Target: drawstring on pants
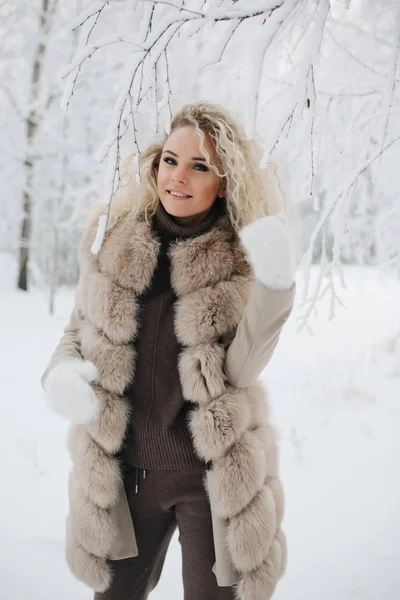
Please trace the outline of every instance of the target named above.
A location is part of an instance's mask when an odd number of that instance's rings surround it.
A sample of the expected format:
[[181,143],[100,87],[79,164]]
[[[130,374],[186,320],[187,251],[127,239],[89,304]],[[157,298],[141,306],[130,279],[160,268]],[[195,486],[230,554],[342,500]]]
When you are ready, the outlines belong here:
[[[142,475],[142,479],[146,478],[147,471],[146,469],[142,469],[135,467],[133,467],[135,476],[135,494],[137,494],[139,490],[140,473],[140,471]],[[205,470],[209,471],[213,469],[213,463],[210,459],[205,465]]]
[[137,494],[139,490],[139,483],[140,475],[140,471],[142,471],[142,478],[145,479],[146,477],[146,469],[140,469],[136,467],[134,467],[135,475],[135,494]]

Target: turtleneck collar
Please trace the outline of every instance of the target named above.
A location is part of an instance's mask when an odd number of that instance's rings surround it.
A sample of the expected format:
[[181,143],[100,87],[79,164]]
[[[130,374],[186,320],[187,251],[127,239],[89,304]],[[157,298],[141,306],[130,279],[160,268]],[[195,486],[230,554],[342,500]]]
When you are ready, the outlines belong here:
[[198,236],[211,228],[222,213],[224,208],[224,199],[217,198],[205,218],[199,223],[195,225],[189,225],[187,226],[176,223],[173,218],[165,209],[161,202],[158,203],[154,221],[156,229],[160,236],[162,241],[167,244],[177,238],[186,238]]

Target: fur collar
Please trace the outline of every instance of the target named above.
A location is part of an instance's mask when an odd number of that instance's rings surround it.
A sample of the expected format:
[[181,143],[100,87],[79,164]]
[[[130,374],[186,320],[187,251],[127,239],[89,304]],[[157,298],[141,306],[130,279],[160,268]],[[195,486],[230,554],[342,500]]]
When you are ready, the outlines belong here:
[[[95,237],[99,217],[105,213],[104,206],[96,206],[93,210],[82,237],[79,255],[83,272],[95,270],[110,278],[114,283],[139,295],[149,286],[157,263],[160,241],[152,225],[143,219],[134,221],[129,213],[110,215],[109,224],[102,247],[97,255],[92,254],[91,247]],[[252,279],[251,269],[245,258],[244,252],[240,244],[240,240],[227,215],[223,212],[212,229],[193,238],[183,239],[171,244],[169,252],[172,266],[171,283],[177,295],[181,296],[200,288],[214,285],[233,276]]]

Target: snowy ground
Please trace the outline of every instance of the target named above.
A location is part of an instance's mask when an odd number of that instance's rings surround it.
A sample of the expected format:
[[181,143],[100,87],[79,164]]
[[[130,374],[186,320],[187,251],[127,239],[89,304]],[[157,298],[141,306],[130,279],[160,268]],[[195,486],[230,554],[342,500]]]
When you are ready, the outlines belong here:
[[[289,546],[288,573],[279,585],[273,600],[400,600],[400,434],[400,283],[366,269],[346,269],[347,290],[339,293],[346,309],[340,309],[334,321],[327,322],[327,305],[321,303],[319,318],[311,321],[316,336],[297,332],[296,318],[302,313],[298,302],[275,355],[263,376],[271,392],[273,413],[281,435],[281,464],[287,499],[285,525]],[[0,387],[2,414],[0,421],[0,475],[2,483],[0,498],[0,600],[90,600],[92,592],[71,577],[64,563],[64,520],[67,509],[66,484],[69,461],[65,448],[66,424],[43,408],[39,379],[67,319],[72,303],[72,292],[58,294],[56,317],[48,317],[45,296],[37,291],[26,295],[12,291],[11,283],[0,268],[0,296],[1,368]],[[180,549],[175,535],[169,552],[161,582],[151,597],[155,600],[182,598],[180,578]]]

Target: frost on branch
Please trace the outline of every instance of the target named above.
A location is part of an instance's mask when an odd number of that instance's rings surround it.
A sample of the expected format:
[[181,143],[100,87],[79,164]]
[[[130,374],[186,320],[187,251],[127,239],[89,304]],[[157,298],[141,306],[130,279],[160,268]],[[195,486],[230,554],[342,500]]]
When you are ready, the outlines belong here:
[[[399,25],[399,6],[388,1],[381,10],[371,2],[333,4],[328,0],[309,1],[301,0],[226,0],[191,3],[178,0],[139,0],[132,2],[97,3],[75,20],[74,25],[81,29],[80,43],[74,58],[61,74],[68,77],[63,101],[66,106],[78,79],[84,77],[82,67],[96,56],[107,57],[122,41],[126,50],[113,85],[114,99],[107,129],[97,156],[100,161],[107,161],[103,201],[109,206],[119,186],[119,171],[123,145],[130,139],[138,166],[141,152],[152,139],[151,132],[169,132],[173,106],[177,108],[184,102],[204,98],[238,105],[250,137],[258,135],[264,142],[264,152],[259,165],[263,168],[278,155],[285,155],[296,188],[298,205],[310,224],[302,263],[305,280],[305,325],[319,297],[325,293],[332,295],[332,316],[339,296],[333,282],[336,275],[341,282],[341,267],[350,231],[360,226],[359,212],[370,210],[364,220],[370,228],[380,196],[378,165],[388,155],[400,133],[393,124],[399,111],[398,85]],[[127,23],[126,28],[105,34],[106,16],[118,15],[118,23]],[[316,262],[321,266],[315,289],[311,289],[310,272]],[[363,193],[364,178],[369,182],[368,203]],[[383,212],[389,216],[391,207],[389,201]],[[140,183],[140,172],[136,168],[136,182]]]
[[107,225],[107,221],[108,219],[107,215],[102,215],[99,217],[98,224],[95,239],[91,247],[91,252],[96,255],[99,251],[102,245]]

